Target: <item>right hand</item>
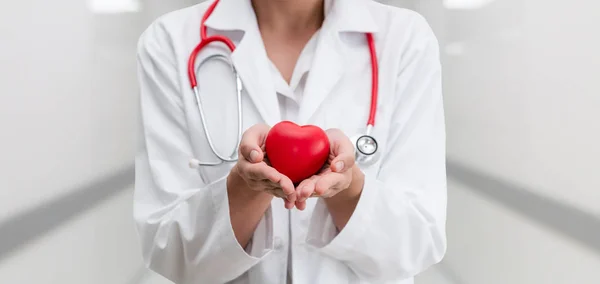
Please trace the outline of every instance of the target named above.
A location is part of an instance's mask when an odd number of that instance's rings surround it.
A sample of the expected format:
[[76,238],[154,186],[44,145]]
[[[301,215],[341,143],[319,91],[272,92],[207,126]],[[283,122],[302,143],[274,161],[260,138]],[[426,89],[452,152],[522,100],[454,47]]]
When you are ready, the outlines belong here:
[[267,134],[271,128],[264,124],[256,124],[244,132],[239,147],[239,158],[237,163],[232,170],[237,172],[251,190],[269,193],[277,197],[283,198],[287,209],[293,208],[296,200],[296,193],[295,188],[291,180],[286,176],[280,173],[268,164],[265,158],[264,147]]

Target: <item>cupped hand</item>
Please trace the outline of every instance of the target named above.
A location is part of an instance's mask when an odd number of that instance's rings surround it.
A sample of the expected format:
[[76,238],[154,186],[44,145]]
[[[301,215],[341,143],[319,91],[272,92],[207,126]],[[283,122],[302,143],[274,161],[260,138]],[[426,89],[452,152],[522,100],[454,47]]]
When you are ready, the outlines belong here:
[[277,197],[283,198],[287,209],[293,208],[296,198],[296,193],[292,181],[286,176],[280,173],[275,169],[267,164],[264,152],[264,146],[266,137],[271,127],[264,124],[257,124],[245,131],[240,142],[239,153],[239,159],[234,169],[247,184],[251,190],[267,192]]
[[330,198],[349,187],[353,178],[353,169],[355,162],[355,157],[354,146],[348,137],[340,129],[329,129],[326,132],[330,142],[330,153],[328,161],[321,172],[301,182],[296,188],[296,197],[295,206],[302,211],[306,208],[306,199],[312,196],[317,196],[325,198]]

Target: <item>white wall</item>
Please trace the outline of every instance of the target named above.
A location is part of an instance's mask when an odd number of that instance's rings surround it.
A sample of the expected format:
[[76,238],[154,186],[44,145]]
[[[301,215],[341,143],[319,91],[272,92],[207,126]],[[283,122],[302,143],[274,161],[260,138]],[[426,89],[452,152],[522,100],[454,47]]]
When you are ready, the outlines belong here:
[[579,0],[575,1],[513,0],[496,2],[477,10],[459,12],[446,11],[443,35],[447,47],[454,48],[454,55],[447,53],[445,57],[445,81],[449,115],[449,156],[509,180],[515,180],[541,193],[600,215],[600,177],[598,173],[600,157],[600,115],[597,111],[600,106],[600,82],[597,77],[600,72],[600,39],[598,35],[600,3],[596,1]]
[[[14,217],[74,193],[90,183],[132,166],[135,146],[135,123],[137,107],[136,45],[139,35],[152,19],[167,11],[198,2],[193,0],[142,1],[142,11],[107,15],[91,13],[87,1],[66,0],[60,1],[26,0],[26,1],[0,1],[0,113],[0,128],[2,132],[0,143],[0,179],[2,187],[0,191],[0,225]],[[0,283],[128,283],[141,268],[140,254],[131,216],[131,188],[125,188],[115,195],[11,253],[0,257]]]
[[[408,5],[428,17],[442,44],[447,121],[449,159],[479,171],[522,186],[543,197],[556,200],[600,218],[600,146],[600,69],[599,2],[586,0],[565,1],[549,0],[499,0],[493,1],[415,0]],[[479,189],[469,187],[451,179],[449,185],[449,217],[448,224],[449,250],[443,265],[460,284],[600,283],[600,255],[563,234],[544,226],[498,202],[478,193]],[[463,3],[490,2],[480,8],[468,10],[449,10],[444,7],[443,2]]]

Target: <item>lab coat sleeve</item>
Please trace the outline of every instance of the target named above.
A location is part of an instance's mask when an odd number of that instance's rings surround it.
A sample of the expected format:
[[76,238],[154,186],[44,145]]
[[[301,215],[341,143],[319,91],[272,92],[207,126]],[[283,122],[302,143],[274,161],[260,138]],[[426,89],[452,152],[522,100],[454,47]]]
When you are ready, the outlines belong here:
[[273,248],[264,235],[271,236],[270,227],[264,224],[271,221],[270,212],[266,213],[259,225],[265,227],[261,232],[263,237],[254,240],[248,254],[235,238],[230,220],[225,176],[211,183],[204,183],[197,171],[188,167],[188,160],[194,156],[188,135],[175,58],[167,36],[160,25],[154,24],[141,36],[138,46],[138,68],[141,97],[141,122],[136,161],[134,216],[141,241],[144,260],[149,268],[176,283],[225,283],[238,277],[255,265]]
[[365,181],[362,194],[355,210],[346,226],[338,234],[323,200],[318,201],[312,217],[306,241],[323,254],[346,264],[360,280],[370,283],[380,283],[410,278],[442,260],[446,250],[445,222],[446,217],[445,127],[441,85],[441,70],[437,40],[426,22],[420,18],[416,28],[414,48],[406,53],[406,60],[400,68],[394,100],[395,105],[386,148],[379,167],[365,170]]

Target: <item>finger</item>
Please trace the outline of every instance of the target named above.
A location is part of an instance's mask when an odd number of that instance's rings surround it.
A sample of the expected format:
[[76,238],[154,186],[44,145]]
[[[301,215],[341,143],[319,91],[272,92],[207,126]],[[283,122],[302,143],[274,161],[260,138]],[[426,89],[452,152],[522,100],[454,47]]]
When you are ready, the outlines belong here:
[[304,200],[311,197],[315,191],[316,182],[318,179],[317,175],[313,177],[311,177],[307,183],[306,187],[303,189],[301,194]]
[[280,181],[282,176],[278,171],[271,167],[270,167],[264,163],[255,163],[255,164],[248,162],[240,162],[238,165],[241,174],[247,178],[256,181],[262,181],[266,179],[274,183],[278,184]]
[[247,178],[256,182],[262,182],[267,180],[281,188],[282,192],[285,194],[286,198],[292,202],[296,202],[296,196],[293,183],[288,177],[278,172],[278,171],[264,163],[263,162],[259,163],[240,162],[238,165],[240,173]]
[[332,171],[337,172],[342,172],[346,171],[350,169],[354,166],[355,160],[355,150],[353,145],[349,138],[339,129],[330,129],[326,131],[330,141],[331,147],[334,158],[331,163],[330,167]]
[[315,186],[316,182],[319,178],[319,176],[315,175],[308,179],[301,182],[301,184],[299,185],[297,190],[298,194],[298,200],[295,205],[298,209],[302,211],[305,210],[306,206],[306,202],[307,198],[311,197],[315,191]]
[[307,184],[311,181],[308,179],[306,179],[299,183],[297,187],[296,185],[296,191],[298,199],[299,201],[302,198],[301,193],[303,188],[307,186]]
[[344,180],[344,175],[339,173],[330,173],[322,176],[316,181],[315,186],[314,192],[320,196],[325,197],[330,197]]
[[287,197],[280,188],[278,184],[268,184],[264,191],[276,197],[283,199],[287,199]]
[[263,124],[256,124],[245,131],[240,142],[239,151],[240,156],[244,157],[248,161],[253,163],[257,163],[262,161],[264,157],[264,153],[262,149],[265,139],[270,129],[267,125]]
[[287,196],[287,200],[288,200],[293,203],[297,200],[297,195],[292,181],[286,176],[282,174],[278,174],[280,175],[280,179],[278,182],[284,194]]
[[[274,196],[278,198],[280,198],[284,200],[284,202],[285,208],[290,209],[294,207],[295,200],[296,199],[288,195],[284,194],[279,185],[280,184],[271,184],[269,188],[265,189],[265,191]],[[290,201],[290,199],[294,199],[294,201]],[[292,195],[295,196],[295,193]]]
[[306,201],[301,201],[303,202],[297,201],[295,203],[296,208],[297,208],[302,211],[306,209]]
[[286,199],[284,199],[284,204],[285,208],[289,210],[290,209],[292,209],[295,205],[295,203],[290,201]]
[[303,180],[296,188],[296,201],[301,202],[305,201],[308,196],[307,197],[307,192],[312,190],[309,188],[313,188],[314,190],[314,186],[310,185],[313,183],[310,180],[306,179],[307,180]]
[[[317,181],[326,173],[320,173],[320,174],[312,176],[313,177],[309,178],[312,182],[313,189],[312,190],[311,197],[319,197],[322,195],[316,192],[316,187]],[[327,171],[328,172],[330,172],[329,168]]]

